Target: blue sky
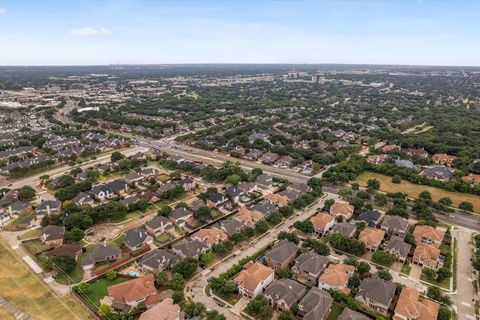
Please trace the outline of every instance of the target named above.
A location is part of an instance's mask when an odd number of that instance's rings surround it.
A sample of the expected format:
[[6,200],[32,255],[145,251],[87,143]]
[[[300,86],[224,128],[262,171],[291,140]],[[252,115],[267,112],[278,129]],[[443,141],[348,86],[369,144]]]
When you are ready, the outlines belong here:
[[354,63],[381,64],[458,65],[480,65],[480,1],[238,1],[100,1],[29,1],[25,0],[9,1],[0,0],[0,65],[57,65],[135,63]]

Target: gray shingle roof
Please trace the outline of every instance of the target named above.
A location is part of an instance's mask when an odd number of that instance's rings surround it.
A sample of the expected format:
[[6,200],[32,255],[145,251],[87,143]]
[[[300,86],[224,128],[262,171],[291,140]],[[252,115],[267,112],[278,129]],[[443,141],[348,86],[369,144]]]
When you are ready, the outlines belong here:
[[370,318],[360,313],[348,308],[345,308],[337,320],[371,320]]
[[386,245],[385,248],[387,251],[393,250],[398,253],[401,257],[406,258],[411,249],[411,245],[403,241],[405,240],[397,236],[392,236],[391,238]]
[[265,296],[271,297],[275,301],[284,300],[289,307],[290,307],[300,299],[304,292],[306,288],[305,286],[293,280],[287,278],[285,279],[275,280],[266,288],[265,292]]
[[347,237],[350,236],[355,229],[355,226],[354,226],[347,222],[342,222],[335,225],[334,226],[331,231],[331,233],[338,233],[343,235]]
[[329,312],[334,300],[330,297],[329,293],[316,287],[312,287],[305,297],[299,302],[299,307],[304,315],[303,320],[317,320],[324,319]]
[[297,246],[293,243],[287,240],[288,239],[283,239],[272,248],[265,256],[271,259],[280,263],[281,264],[285,261],[291,256],[299,250]]
[[180,260],[180,257],[164,249],[154,249],[142,257],[140,261],[140,265],[145,265],[155,269],[162,269],[166,268],[167,269],[174,265],[174,264]]
[[314,252],[310,251],[305,253],[304,253],[299,256],[295,259],[295,268],[304,272],[314,274],[318,274],[328,266],[329,260],[327,257],[319,255]]
[[386,281],[376,276],[372,276],[363,280],[360,285],[356,297],[361,296],[369,299],[373,301],[381,304],[387,306],[391,303],[395,293],[396,285],[391,281]]

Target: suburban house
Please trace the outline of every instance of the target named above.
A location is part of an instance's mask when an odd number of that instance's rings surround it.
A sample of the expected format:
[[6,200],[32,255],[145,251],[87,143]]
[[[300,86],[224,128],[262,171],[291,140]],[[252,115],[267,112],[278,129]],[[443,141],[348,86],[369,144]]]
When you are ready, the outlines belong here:
[[197,240],[203,243],[209,248],[211,248],[214,244],[218,244],[219,242],[227,240],[228,237],[226,233],[225,233],[219,229],[215,228],[203,228],[198,231],[191,236],[192,241],[193,240]]
[[412,262],[423,267],[427,267],[433,269],[437,269],[440,265],[440,257],[441,253],[439,247],[433,243],[417,242],[416,248],[415,248],[413,257]]
[[392,151],[400,151],[401,149],[401,147],[397,145],[386,145],[381,148],[381,149],[383,153],[388,153]]
[[254,182],[249,182],[243,181],[239,183],[237,187],[245,194],[253,193],[256,187],[256,183]]
[[254,263],[250,261],[245,265],[243,270],[234,278],[234,282],[237,283],[240,293],[248,297],[253,298],[262,293],[265,288],[274,281],[274,270],[264,265],[257,262]]
[[127,231],[124,241],[125,246],[131,251],[135,251],[139,249],[149,245],[152,241],[152,237],[148,235],[147,231],[143,228],[140,228],[136,229],[131,229]]
[[372,319],[360,313],[349,308],[345,308],[338,318],[337,320],[370,320]]
[[79,257],[82,252],[82,247],[75,243],[71,243],[73,244],[64,244],[49,251],[47,253],[48,256],[53,257],[60,255],[65,255],[70,256],[76,259]]
[[292,270],[298,273],[305,278],[312,281],[316,282],[320,275],[327,267],[329,263],[328,257],[323,256],[311,251],[302,254],[295,259],[295,263]]
[[386,215],[381,225],[381,229],[390,234],[398,236],[404,238],[408,230],[409,226],[408,220],[404,218],[396,215]]
[[65,226],[49,225],[45,227],[44,227],[39,237],[42,243],[46,245],[59,245],[63,244],[65,232]]
[[145,178],[147,179],[154,178],[160,174],[160,172],[158,169],[150,167],[146,167],[148,168],[143,168],[140,170],[140,174]]
[[434,154],[432,157],[433,162],[439,165],[446,165],[451,166],[453,162],[457,157],[446,154]]
[[336,217],[338,216],[342,216],[345,220],[349,220],[353,215],[354,211],[354,207],[348,203],[344,202],[335,202],[330,208],[330,214]]
[[169,215],[169,218],[172,223],[179,227],[184,227],[186,222],[187,221],[193,218],[193,212],[183,207],[179,207],[171,211]]
[[93,198],[88,194],[84,192],[81,192],[75,196],[71,201],[76,205],[80,206],[87,205],[92,206],[94,203],[95,202]]
[[119,180],[115,180],[106,184],[102,184],[94,186],[91,191],[91,192],[94,196],[95,197],[101,201],[114,197],[116,195],[122,195],[126,193],[128,189],[128,185],[124,182]]
[[423,148],[409,148],[406,150],[406,154],[411,157],[416,156],[423,158],[427,158],[429,157],[429,153]]
[[386,244],[383,250],[393,255],[396,259],[397,260],[401,262],[405,262],[411,249],[411,245],[405,242],[403,238],[393,235],[390,239]]
[[371,277],[364,279],[359,286],[358,291],[355,297],[356,300],[367,309],[373,310],[383,315],[387,315],[390,305],[392,302],[395,294],[396,286],[394,282],[390,281],[386,281],[382,279],[375,275]]
[[7,206],[6,208],[6,212],[12,217],[18,217],[22,215],[26,215],[31,213],[32,211],[32,207],[29,202],[21,201],[15,201]]
[[274,163],[278,160],[280,156],[278,154],[271,152],[267,152],[264,154],[257,160],[261,162],[261,163],[270,165]]
[[414,237],[416,241],[417,245],[422,242],[430,244],[434,244],[435,246],[439,247],[441,243],[443,240],[445,232],[431,226],[426,225],[422,226],[423,225],[417,225],[414,230],[413,233]]
[[274,280],[265,290],[264,294],[267,299],[272,307],[277,310],[281,311],[290,309],[293,305],[298,302],[305,292],[306,288],[304,285],[297,282],[291,279],[286,278],[278,280]]
[[326,213],[321,213],[314,216],[309,219],[312,223],[314,228],[314,231],[317,236],[322,236],[328,233],[335,223],[335,219],[333,216]]
[[302,300],[298,304],[299,314],[302,319],[309,319],[322,320],[326,318],[330,312],[332,306],[334,301],[327,291],[322,290],[317,287],[312,287]]
[[172,250],[184,258],[189,257],[196,258],[200,255],[204,253],[208,250],[208,248],[203,242],[196,240],[191,240],[187,239],[185,240],[180,242],[172,246]]
[[278,194],[270,193],[265,196],[265,200],[272,204],[277,205],[279,208],[288,204],[290,200],[289,200],[288,196],[280,194]]
[[125,181],[129,184],[133,185],[144,180],[144,176],[139,174],[135,172],[131,172],[124,176]]
[[228,197],[222,194],[218,193],[213,193],[215,194],[210,195],[207,200],[207,206],[211,208],[216,207],[220,207],[225,204],[229,200]]
[[353,237],[355,233],[356,227],[351,224],[347,222],[342,222],[334,225],[330,232],[331,233],[338,233],[346,237]]
[[435,166],[437,167],[429,168],[423,171],[423,173],[426,177],[442,181],[447,181],[451,179],[454,175],[454,173],[448,168],[444,166]]
[[369,155],[367,158],[367,162],[373,164],[379,164],[385,162],[389,157],[389,155],[385,154],[382,154],[378,155]]
[[404,287],[401,292],[397,303],[394,312],[393,320],[415,320],[419,319],[424,320],[436,320],[438,316],[440,306],[437,302],[421,297],[418,291],[412,288]]
[[385,231],[378,229],[370,228],[366,227],[359,235],[358,240],[364,243],[367,249],[371,251],[376,251],[379,247],[383,240],[385,235]]
[[132,308],[141,303],[147,303],[147,299],[152,298],[158,294],[154,284],[155,279],[153,274],[149,274],[110,286],[107,289],[108,295],[112,300],[112,310],[128,312]]
[[185,191],[189,191],[194,190],[197,186],[196,182],[192,179],[188,178],[184,178],[176,182],[176,184],[182,186]]
[[239,201],[240,197],[244,194],[238,187],[234,186],[231,186],[227,188],[225,192],[227,196],[231,199],[231,201],[235,202],[235,203]]
[[277,194],[280,196],[285,197],[287,198],[289,203],[294,201],[299,198],[302,194],[303,193],[299,191],[294,189],[287,189],[282,191],[281,191]]
[[259,212],[247,209],[247,208],[242,207],[238,210],[238,214],[234,216],[234,220],[236,220],[242,223],[247,227],[254,227],[255,223],[260,220],[264,218],[263,214],[259,213]]
[[417,167],[412,161],[403,159],[396,159],[394,162],[397,166],[410,169],[417,170]]
[[230,155],[234,157],[243,157],[245,155],[246,151],[244,147],[240,146],[237,146],[230,150]]
[[166,232],[170,229],[174,227],[172,223],[168,218],[161,216],[155,216],[155,217],[145,223],[145,229],[149,235],[153,237],[157,237],[162,234]]
[[42,201],[35,211],[37,217],[42,217],[46,215],[60,214],[62,205],[62,202],[58,200],[45,200],[47,201]]
[[226,219],[228,220],[222,220],[219,225],[220,229],[221,230],[229,236],[230,236],[236,233],[240,233],[245,227],[245,225],[240,221],[236,220],[232,220]]
[[367,227],[372,228],[376,228],[382,216],[380,212],[376,210],[366,210],[368,211],[363,211],[358,217],[356,220],[356,223],[364,223]]
[[349,293],[348,282],[350,278],[353,274],[355,270],[354,266],[343,264],[330,264],[319,278],[318,287],[325,290],[332,289],[342,291],[345,293]]
[[276,211],[277,211],[277,207],[274,205],[268,202],[264,202],[262,203],[256,204],[251,207],[251,210],[261,213],[264,217],[267,217]]
[[112,246],[108,246],[104,244],[96,244],[92,250],[89,256],[85,258],[81,261],[81,265],[84,270],[92,270],[97,262],[114,261],[120,259],[122,253],[121,249]]
[[168,251],[164,249],[160,249],[156,248],[143,256],[140,261],[139,264],[142,270],[151,272],[156,275],[161,271],[168,269],[180,260],[180,257],[175,254]]
[[286,239],[284,239],[279,242],[269,251],[265,255],[264,263],[275,270],[286,268],[293,262],[297,255],[299,248],[295,244],[291,242]]
[[149,309],[145,311],[140,315],[139,320],[185,320],[185,313],[181,311],[180,306],[174,303],[172,298],[166,298],[159,303],[154,305]]
[[256,181],[257,184],[260,188],[265,189],[271,188],[273,185],[273,178],[270,176],[266,174],[261,174],[257,176]]
[[480,175],[478,174],[470,174],[466,176],[464,176],[461,178],[464,182],[469,183],[475,185],[479,185],[480,183]]

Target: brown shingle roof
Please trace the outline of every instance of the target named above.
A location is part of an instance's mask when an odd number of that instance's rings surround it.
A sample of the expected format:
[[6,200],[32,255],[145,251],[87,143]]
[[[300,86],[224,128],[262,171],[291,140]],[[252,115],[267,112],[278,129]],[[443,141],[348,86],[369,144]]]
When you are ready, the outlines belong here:
[[415,289],[404,287],[401,292],[395,309],[395,316],[392,318],[395,320],[405,319],[428,320],[436,320],[438,316],[439,304],[430,300],[426,299],[420,299],[420,294]]
[[259,263],[249,263],[244,270],[239,273],[233,280],[240,286],[246,289],[251,292],[255,290],[261,282],[266,280],[274,271],[274,270],[266,266]]
[[157,293],[157,291],[154,285],[154,278],[153,274],[147,274],[147,275],[124,282],[119,284],[113,285],[107,288],[108,294],[109,296],[113,297],[114,301],[124,303],[141,299]]

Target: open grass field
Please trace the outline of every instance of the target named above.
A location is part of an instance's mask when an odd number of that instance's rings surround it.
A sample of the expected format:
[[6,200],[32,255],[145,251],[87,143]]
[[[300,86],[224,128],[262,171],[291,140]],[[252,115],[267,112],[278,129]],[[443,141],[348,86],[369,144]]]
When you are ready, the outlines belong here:
[[[4,267],[0,268],[0,282],[1,294],[4,299],[21,310],[35,317],[37,319],[54,320],[76,320],[91,319],[91,314],[76,298],[69,296],[58,298],[51,292],[46,284],[36,276],[32,272],[21,260],[19,260],[3,242],[0,242],[0,265],[9,267]],[[7,316],[3,317],[4,315],[0,310],[0,319],[11,319]]]
[[453,201],[453,206],[458,207],[459,204],[464,201],[468,201],[473,204],[475,212],[480,213],[480,197],[474,195],[447,191],[429,186],[413,184],[407,181],[403,181],[399,184],[395,184],[391,182],[391,177],[371,172],[365,172],[358,177],[354,182],[358,182],[361,187],[366,187],[368,179],[376,179],[381,182],[380,191],[387,192],[404,192],[410,197],[417,198],[419,193],[425,190],[429,191],[432,195],[433,200],[437,200],[443,197],[448,197]]

